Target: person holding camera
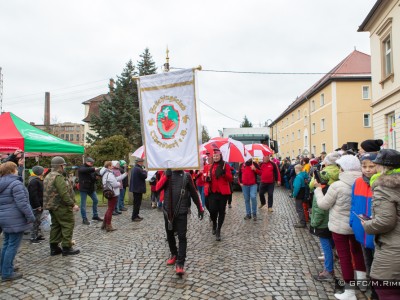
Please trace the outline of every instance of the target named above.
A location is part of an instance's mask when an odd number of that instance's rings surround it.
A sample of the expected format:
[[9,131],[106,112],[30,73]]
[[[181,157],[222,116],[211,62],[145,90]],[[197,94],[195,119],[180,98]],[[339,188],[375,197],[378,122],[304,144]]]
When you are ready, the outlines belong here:
[[79,188],[80,195],[81,199],[81,205],[80,209],[82,218],[82,223],[85,225],[91,225],[87,218],[86,209],[86,200],[88,195],[92,200],[92,220],[103,221],[103,219],[98,216],[98,201],[95,184],[96,182],[96,174],[97,168],[93,167],[95,161],[91,157],[87,157],[84,164],[78,168]]
[[[190,200],[190,197],[197,207],[199,220],[202,220],[204,215],[204,208],[203,208],[197,191],[190,174],[180,170],[171,171],[171,169],[167,169],[167,170],[156,184],[156,191],[158,192],[163,191],[163,208],[166,232],[171,256],[167,261],[167,265],[172,265],[176,264],[176,274],[181,275],[185,274],[184,265],[186,257],[187,243],[187,218]],[[177,248],[174,232],[177,232],[179,243]]]
[[14,150],[16,151],[12,154],[11,154],[6,158],[2,161],[4,163],[9,161],[14,162],[17,166],[18,170],[18,174],[19,176],[23,176],[25,156],[24,157],[24,152],[21,150]]
[[145,181],[147,177],[147,172],[144,168],[144,159],[140,158],[136,158],[136,163],[134,167],[131,172],[131,175],[129,187],[129,191],[133,193],[133,208],[131,220],[134,222],[139,222],[144,219],[139,215],[143,194],[146,193],[146,183]]
[[117,204],[117,200],[119,196],[121,186],[121,182],[127,175],[127,171],[121,175],[117,177],[115,176],[113,171],[114,167],[112,161],[106,161],[103,168],[100,170],[100,174],[102,177],[102,181],[103,187],[109,188],[113,191],[114,195],[110,198],[108,198],[108,206],[106,211],[101,229],[105,229],[108,233],[109,232],[117,230],[111,224],[113,212],[114,212],[115,206]]

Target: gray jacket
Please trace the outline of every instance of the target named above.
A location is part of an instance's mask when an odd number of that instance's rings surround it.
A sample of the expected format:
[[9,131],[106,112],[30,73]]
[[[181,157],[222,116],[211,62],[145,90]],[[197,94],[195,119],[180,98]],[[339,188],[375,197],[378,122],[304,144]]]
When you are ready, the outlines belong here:
[[361,171],[346,171],[339,174],[339,180],[331,184],[325,196],[323,194],[321,188],[315,188],[314,195],[316,195],[318,207],[323,210],[329,210],[329,216],[328,229],[332,232],[345,235],[354,234],[352,229],[349,224],[350,216],[351,201],[352,187],[356,179],[362,176]]
[[372,185],[373,192],[372,207],[372,220],[366,221],[364,225],[365,232],[369,234],[375,234],[375,251],[374,258],[371,269],[371,277],[375,279],[393,279],[400,280],[400,173],[388,175],[381,175]]
[[31,229],[32,224],[35,220],[29,201],[29,198],[27,190],[21,181],[19,176],[12,174],[0,177],[0,227],[7,233],[19,233]]

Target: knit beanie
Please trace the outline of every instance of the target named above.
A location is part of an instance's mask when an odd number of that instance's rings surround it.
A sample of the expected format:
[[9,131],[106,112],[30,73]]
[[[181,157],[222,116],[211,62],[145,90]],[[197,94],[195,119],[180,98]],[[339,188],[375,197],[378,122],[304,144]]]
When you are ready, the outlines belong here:
[[344,155],[336,161],[336,164],[340,166],[343,171],[359,171],[361,170],[361,166],[360,162],[358,158],[352,155]]
[[383,145],[383,140],[379,139],[375,140],[366,140],[361,143],[361,148],[366,152],[376,152],[380,150],[382,145]]
[[330,165],[336,164],[336,161],[340,158],[340,154],[337,152],[331,152],[333,153],[329,153],[324,159],[323,162],[325,166]]
[[37,176],[39,176],[43,174],[44,170],[44,168],[40,166],[35,166],[32,168],[32,172]]
[[360,157],[360,161],[368,160],[372,161],[376,159],[377,155],[377,153],[375,152],[370,152],[372,153],[367,152],[365,153]]

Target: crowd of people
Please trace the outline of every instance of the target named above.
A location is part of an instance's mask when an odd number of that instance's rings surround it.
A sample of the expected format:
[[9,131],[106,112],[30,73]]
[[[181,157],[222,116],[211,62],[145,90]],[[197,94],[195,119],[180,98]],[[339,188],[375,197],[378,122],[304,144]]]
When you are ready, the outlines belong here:
[[[324,260],[324,269],[314,276],[315,280],[333,281],[335,255],[337,255],[345,285],[344,292],[335,294],[336,299],[356,299],[352,283],[356,283],[360,290],[365,291],[370,279],[377,284],[371,290],[373,299],[399,299],[400,289],[381,288],[383,282],[389,280],[399,280],[400,268],[400,196],[400,152],[390,149],[381,149],[383,140],[367,140],[362,143],[359,151],[342,148],[328,154],[324,152],[318,157],[303,157],[278,159],[266,154],[260,164],[251,158],[236,169],[224,161],[220,150],[216,148],[204,157],[204,168],[196,171],[170,170],[156,172],[150,181],[152,208],[158,207],[163,211],[166,235],[170,251],[166,264],[175,266],[177,275],[183,275],[187,248],[187,219],[191,201],[197,206],[199,219],[203,219],[205,208],[209,213],[212,233],[217,241],[221,241],[226,208],[231,206],[233,176],[238,171],[238,180],[243,194],[245,210],[244,219],[257,221],[257,209],[266,209],[269,213],[273,212],[274,187],[281,185],[288,189],[299,219],[294,228],[309,228],[310,233],[318,236],[323,254],[319,259]],[[34,166],[26,189],[20,178],[22,153],[17,151],[0,164],[0,225],[4,233],[3,247],[1,257],[1,272],[3,281],[18,279],[23,275],[14,267],[13,262],[24,232],[31,229],[31,243],[37,243],[45,240],[40,228],[42,210],[48,210],[51,216],[50,245],[50,255],[78,255],[80,250],[74,248],[72,237],[75,223],[73,212],[80,210],[83,224],[90,225],[86,210],[87,195],[92,199],[92,221],[102,221],[101,228],[108,232],[117,230],[112,225],[112,218],[127,210],[124,204],[126,188],[133,194],[132,222],[139,222],[144,219],[139,214],[143,195],[146,191],[146,180],[148,173],[143,166],[144,160],[137,158],[131,171],[129,185],[126,161],[105,161],[103,168],[94,168],[94,159],[87,157],[83,165],[78,168],[78,187],[81,200],[80,207],[76,205],[73,184],[65,174],[65,160],[61,157],[54,157],[51,161],[51,170],[43,179],[44,167]],[[99,216],[95,181],[101,177],[102,186],[112,191],[104,218]],[[257,193],[261,205],[257,208]]]

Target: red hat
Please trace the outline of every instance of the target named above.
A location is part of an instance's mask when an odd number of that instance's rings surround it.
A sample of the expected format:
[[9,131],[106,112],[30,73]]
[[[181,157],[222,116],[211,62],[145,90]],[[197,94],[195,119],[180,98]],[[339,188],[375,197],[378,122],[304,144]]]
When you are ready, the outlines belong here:
[[221,152],[219,148],[214,148],[213,151],[214,154],[220,153],[218,154],[222,153]]

